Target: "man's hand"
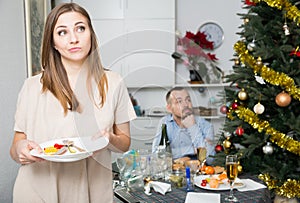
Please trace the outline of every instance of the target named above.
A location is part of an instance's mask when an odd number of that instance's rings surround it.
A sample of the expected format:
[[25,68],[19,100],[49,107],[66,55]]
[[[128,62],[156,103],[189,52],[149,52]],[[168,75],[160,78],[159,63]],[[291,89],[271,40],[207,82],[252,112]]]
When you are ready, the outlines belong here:
[[188,128],[194,125],[195,123],[195,119],[193,114],[191,114],[187,116],[183,119],[182,120],[182,125],[186,128]]

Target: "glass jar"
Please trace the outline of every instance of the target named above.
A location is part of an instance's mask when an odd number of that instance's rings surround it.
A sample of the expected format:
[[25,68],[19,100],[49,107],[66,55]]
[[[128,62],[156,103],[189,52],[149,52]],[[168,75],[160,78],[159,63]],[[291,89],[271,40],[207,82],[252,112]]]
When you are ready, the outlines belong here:
[[173,170],[172,174],[171,174],[169,179],[170,179],[172,185],[177,188],[183,188],[181,187],[185,186],[185,176],[182,170],[178,169],[179,170]]

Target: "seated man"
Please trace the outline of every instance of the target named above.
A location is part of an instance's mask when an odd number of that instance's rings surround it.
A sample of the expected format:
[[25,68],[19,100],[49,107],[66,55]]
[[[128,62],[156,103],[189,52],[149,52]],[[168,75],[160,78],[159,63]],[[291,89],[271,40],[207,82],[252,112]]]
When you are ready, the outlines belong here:
[[162,132],[162,125],[166,124],[167,137],[170,143],[173,159],[176,159],[187,156],[193,159],[197,159],[197,148],[201,147],[205,147],[207,151],[207,155],[206,162],[208,165],[212,163],[213,159],[210,155],[215,155],[215,148],[213,142],[214,136],[214,132],[212,124],[206,120],[198,116],[193,115],[193,108],[190,96],[187,90],[181,87],[175,87],[170,90],[166,95],[166,100],[167,104],[166,108],[171,114],[164,116],[160,121],[157,133],[153,141],[152,147],[152,151],[155,152],[157,147],[160,143]]

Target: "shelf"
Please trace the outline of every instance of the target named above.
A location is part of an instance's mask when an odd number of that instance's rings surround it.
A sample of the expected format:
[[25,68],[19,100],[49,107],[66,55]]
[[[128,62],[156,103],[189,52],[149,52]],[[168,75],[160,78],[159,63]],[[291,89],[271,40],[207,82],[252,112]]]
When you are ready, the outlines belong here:
[[186,83],[184,84],[175,84],[174,87],[223,87],[230,86],[230,83],[224,83],[208,84],[190,84]]

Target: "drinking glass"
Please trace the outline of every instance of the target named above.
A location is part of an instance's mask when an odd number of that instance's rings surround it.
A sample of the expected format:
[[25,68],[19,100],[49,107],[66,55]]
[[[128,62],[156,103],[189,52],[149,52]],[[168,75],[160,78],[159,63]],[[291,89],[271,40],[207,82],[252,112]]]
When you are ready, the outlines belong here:
[[238,160],[237,155],[227,155],[226,158],[226,167],[227,177],[229,181],[230,185],[230,195],[226,197],[225,196],[225,201],[233,202],[237,202],[238,200],[233,194],[233,185],[236,178],[237,178],[238,172],[237,165],[238,167]]

